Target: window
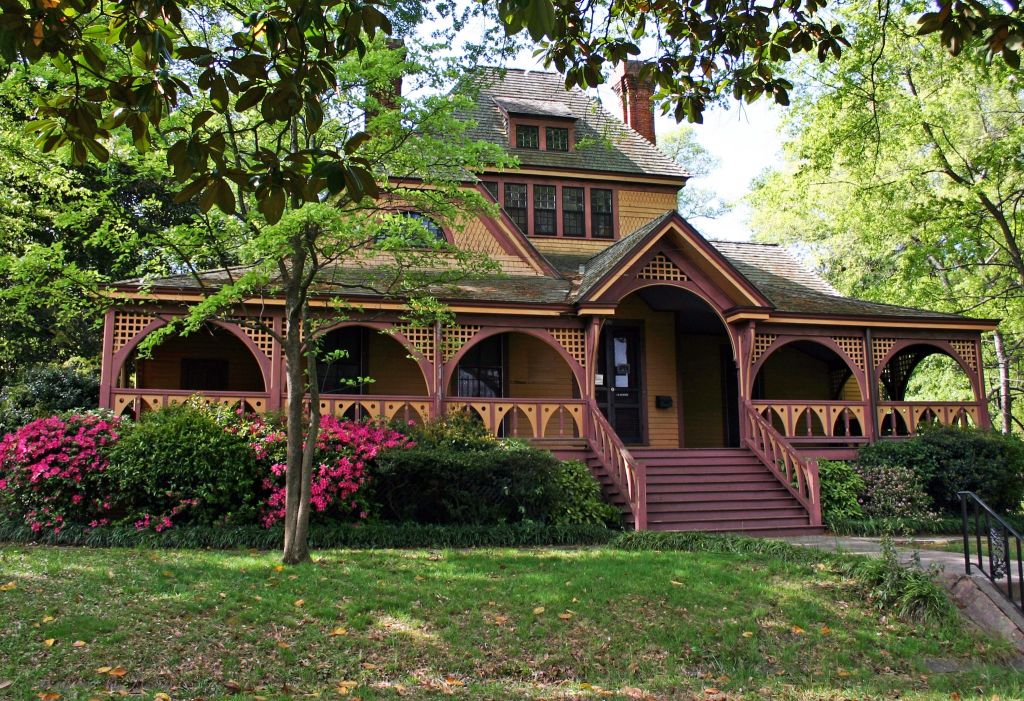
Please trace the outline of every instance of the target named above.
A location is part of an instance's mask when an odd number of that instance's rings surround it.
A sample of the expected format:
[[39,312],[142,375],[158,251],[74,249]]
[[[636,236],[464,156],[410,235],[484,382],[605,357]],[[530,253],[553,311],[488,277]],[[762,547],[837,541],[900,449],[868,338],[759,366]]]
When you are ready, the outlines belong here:
[[403,217],[415,220],[420,222],[429,234],[433,236],[435,240],[443,242],[447,240],[443,230],[435,221],[423,213],[416,211],[401,211]]
[[504,195],[504,209],[513,221],[522,232],[526,233],[528,228],[528,189],[526,184],[506,183]]
[[499,195],[498,183],[493,181],[483,181],[482,184],[487,192],[493,197],[495,201],[498,201]]
[[532,149],[539,149],[539,127],[532,125],[516,125],[516,144],[517,148]]
[[556,225],[557,203],[555,186],[541,185],[534,185],[534,235],[553,235],[557,233]]
[[321,351],[323,356],[333,353],[337,355],[329,362],[324,359],[317,360],[317,371],[321,393],[361,394],[365,393],[365,385],[358,383],[357,378],[366,376],[364,347],[366,342],[366,329],[362,327],[345,327],[330,332],[324,338],[321,344]]
[[569,151],[569,132],[568,128],[550,127],[546,127],[546,149],[550,151]]
[[457,380],[456,397],[503,397],[503,344],[501,335],[496,335],[479,342],[468,350],[458,364],[456,374]]
[[591,237],[596,238],[614,238],[612,195],[612,190],[591,188]]
[[584,204],[584,188],[578,187],[562,187],[563,235],[569,237],[582,237],[586,235]]

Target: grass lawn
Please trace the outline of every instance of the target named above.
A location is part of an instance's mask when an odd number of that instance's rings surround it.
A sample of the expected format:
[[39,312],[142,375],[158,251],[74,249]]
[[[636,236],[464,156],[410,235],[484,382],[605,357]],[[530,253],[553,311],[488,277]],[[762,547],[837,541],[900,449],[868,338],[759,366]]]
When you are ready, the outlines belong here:
[[449,551],[329,551],[317,553],[317,563],[290,569],[279,568],[275,554],[238,551],[168,551],[2,546],[0,566],[0,699],[103,699],[123,693],[147,699],[435,698],[447,695],[468,699],[650,698],[661,699],[877,699],[1023,698],[1024,676],[1007,666],[1008,648],[956,626],[911,625],[882,617],[862,603],[848,581],[822,567],[789,564],[768,558],[668,552],[626,552],[607,548]]

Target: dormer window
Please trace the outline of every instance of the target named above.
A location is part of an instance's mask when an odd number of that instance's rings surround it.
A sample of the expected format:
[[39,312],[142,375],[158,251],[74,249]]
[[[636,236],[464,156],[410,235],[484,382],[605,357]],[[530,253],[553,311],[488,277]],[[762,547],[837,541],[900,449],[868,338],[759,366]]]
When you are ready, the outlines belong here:
[[518,124],[515,129],[516,137],[516,147],[527,149],[540,149],[540,131],[537,125]]
[[546,150],[567,152],[569,149],[569,129],[566,127],[546,127],[545,132]]

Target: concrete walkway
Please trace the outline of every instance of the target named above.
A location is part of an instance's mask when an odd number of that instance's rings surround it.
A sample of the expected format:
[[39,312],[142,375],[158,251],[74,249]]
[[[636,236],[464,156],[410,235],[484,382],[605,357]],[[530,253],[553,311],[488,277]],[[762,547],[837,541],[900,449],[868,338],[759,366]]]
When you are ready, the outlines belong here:
[[[927,569],[934,563],[947,574],[964,574],[965,570],[962,552],[946,552],[937,550],[923,549],[921,545],[927,544],[962,543],[959,537],[924,537],[913,539],[896,538],[893,542],[902,562],[907,563],[913,560],[914,552],[918,553],[922,566]],[[779,538],[795,545],[851,554],[870,555],[878,555],[881,550],[882,539],[874,537],[861,537],[826,535],[798,536]]]

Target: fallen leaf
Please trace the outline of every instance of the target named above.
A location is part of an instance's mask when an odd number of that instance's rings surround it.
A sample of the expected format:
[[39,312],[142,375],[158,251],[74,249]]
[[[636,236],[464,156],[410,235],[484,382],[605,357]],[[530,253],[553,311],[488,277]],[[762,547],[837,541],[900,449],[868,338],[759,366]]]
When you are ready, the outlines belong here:
[[805,633],[805,630],[799,626],[793,625],[790,629],[791,633],[795,635],[801,635]]
[[61,698],[62,698],[61,694],[53,692],[40,692],[37,697],[43,701],[56,701]]
[[685,585],[683,583],[676,580],[671,580],[671,584],[674,586],[680,587]]
[[274,570],[277,572],[282,572],[284,569],[284,565],[278,565],[274,567]]
[[508,616],[500,615],[494,616],[494,623],[497,625],[502,625],[508,622],[509,619]]
[[573,614],[569,613],[563,613],[558,615],[559,619],[564,620],[562,621],[567,621],[571,620]]
[[820,631],[821,635],[826,636],[830,635],[832,631],[831,630],[829,626],[825,625],[820,628]]
[[446,683],[451,686],[465,686],[465,683],[457,678],[449,676],[444,679]]
[[13,590],[17,588],[17,584],[13,581],[11,581],[4,584],[0,586],[0,591],[4,591],[4,592]]
[[163,571],[161,576],[167,577],[169,578],[174,576],[172,572],[170,571]]
[[223,683],[225,688],[234,693],[240,692],[242,689],[241,685],[235,680],[228,680]]
[[78,640],[73,642],[72,646],[76,648],[81,648],[86,646],[86,642],[82,640]]
[[336,627],[331,631],[330,635],[331,637],[342,636],[347,636],[348,632],[347,628],[341,627]]
[[292,646],[286,642],[280,641],[277,644],[278,647],[282,649],[288,649]]
[[850,672],[846,670],[842,669],[837,670],[837,675],[841,678],[847,678],[850,676]]
[[304,606],[304,599],[299,599],[294,602],[294,606],[296,607],[300,607]]
[[127,674],[127,670],[123,666],[118,666],[109,670],[108,675],[114,677],[123,677]]
[[533,614],[535,615],[539,615],[544,613],[546,607],[540,606],[537,607],[533,609]]
[[153,701],[172,701],[171,697],[168,694],[162,692],[156,693],[153,698]]
[[48,616],[45,616],[41,619],[43,623],[46,623],[51,622],[55,620],[55,617],[50,615],[46,615]]
[[105,674],[109,673],[112,669],[112,667],[108,666],[104,666],[96,669],[96,673],[101,674]]
[[368,663],[365,662],[360,665],[362,669],[367,670],[375,670],[378,668],[376,664]]
[[743,638],[749,638],[753,637],[754,633],[750,631],[745,631],[741,634]]
[[51,647],[56,643],[56,639],[52,638],[44,640],[44,645],[47,647]]

